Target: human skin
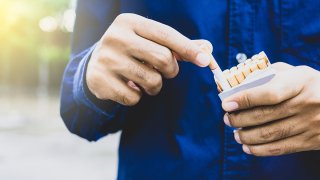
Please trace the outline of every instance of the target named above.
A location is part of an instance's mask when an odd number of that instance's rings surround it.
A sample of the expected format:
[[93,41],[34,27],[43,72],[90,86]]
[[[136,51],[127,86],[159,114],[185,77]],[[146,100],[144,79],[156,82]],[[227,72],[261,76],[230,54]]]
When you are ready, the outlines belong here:
[[107,30],[95,48],[89,61],[86,74],[86,82],[89,89],[93,95],[102,100],[111,100],[121,104],[131,106],[137,104],[144,93],[151,95],[155,95],[159,93],[162,87],[162,78],[174,78],[179,72],[178,60],[190,62],[201,67],[205,67],[209,65],[210,61],[210,57],[207,53],[202,52],[200,46],[204,45],[212,51],[212,46],[210,42],[203,40],[191,40],[184,36],[174,29],[168,26],[147,18],[133,14],[120,14],[114,21]]
[[244,152],[258,156],[273,156],[305,151],[320,150],[320,76],[320,72],[307,66],[298,66],[294,67],[284,63],[277,63],[272,66],[277,70],[276,76],[270,81],[264,85],[246,90],[233,95],[225,99],[222,103],[223,109],[227,112],[224,117],[224,122],[229,126],[237,128],[234,133],[235,140],[242,145]]

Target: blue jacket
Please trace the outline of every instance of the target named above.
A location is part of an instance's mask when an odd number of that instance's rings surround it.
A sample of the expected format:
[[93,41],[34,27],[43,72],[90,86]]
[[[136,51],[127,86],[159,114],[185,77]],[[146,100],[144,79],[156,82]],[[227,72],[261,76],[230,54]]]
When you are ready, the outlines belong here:
[[307,65],[320,70],[320,0],[231,0],[227,1],[207,0],[78,0],[77,17],[73,39],[73,48],[70,62],[65,71],[62,88],[61,105],[61,115],[66,125],[71,132],[89,140],[94,141],[111,133],[122,131],[119,153],[119,160],[118,179],[256,179],[320,179],[320,151],[305,152],[276,157],[256,157],[243,153],[241,146],[236,143],[233,137],[233,129],[224,125],[222,118],[223,112],[211,71],[207,68],[201,68],[187,62],[179,62],[180,72],[176,78],[164,81],[163,87],[159,95],[153,96],[144,95],[141,101],[135,107],[126,107],[98,100],[89,92],[84,79],[87,62],[94,46],[118,14],[126,12],[135,13],[169,25],[176,29],[191,39],[207,39],[214,45],[214,54],[222,69],[228,68],[237,64],[235,57],[238,53],[244,53],[250,56],[264,50],[272,62],[282,61],[295,65]]

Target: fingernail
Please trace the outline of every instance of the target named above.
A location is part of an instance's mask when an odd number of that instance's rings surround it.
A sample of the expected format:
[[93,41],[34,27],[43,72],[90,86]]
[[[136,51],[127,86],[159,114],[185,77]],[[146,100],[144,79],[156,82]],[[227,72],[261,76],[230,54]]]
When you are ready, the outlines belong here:
[[210,56],[208,54],[204,53],[199,53],[196,58],[195,60],[197,64],[201,66],[202,67],[208,66],[211,60]]
[[249,150],[248,146],[244,145],[242,147],[244,152],[248,154],[251,154],[250,149]]
[[238,103],[237,103],[233,101],[229,102],[227,102],[223,104],[223,106],[224,110],[228,112],[232,111],[236,111],[234,110],[238,109],[239,106]]
[[231,127],[231,125],[229,119],[228,114],[227,112],[224,116],[224,123],[229,126]]
[[234,137],[237,143],[242,144],[241,140],[240,139],[238,131],[234,131]]

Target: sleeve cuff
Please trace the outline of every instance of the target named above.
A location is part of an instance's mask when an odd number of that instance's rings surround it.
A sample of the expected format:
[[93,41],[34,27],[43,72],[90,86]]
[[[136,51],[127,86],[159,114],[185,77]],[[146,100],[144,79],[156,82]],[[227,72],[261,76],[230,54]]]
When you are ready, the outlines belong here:
[[87,86],[86,81],[86,72],[88,63],[91,57],[91,55],[96,46],[95,44],[94,46],[90,48],[86,51],[86,55],[82,58],[81,62],[80,62],[74,78],[74,86],[73,92],[75,100],[78,103],[84,104],[85,105],[96,112],[96,113],[101,114],[108,117],[109,118],[113,118],[118,110],[120,109],[122,105],[113,101],[109,100],[101,100],[95,97],[90,91]]

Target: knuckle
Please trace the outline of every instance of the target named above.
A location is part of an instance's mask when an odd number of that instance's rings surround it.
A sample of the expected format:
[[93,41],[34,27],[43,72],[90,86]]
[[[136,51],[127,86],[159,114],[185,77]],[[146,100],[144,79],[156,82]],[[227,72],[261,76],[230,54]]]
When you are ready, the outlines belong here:
[[275,107],[271,113],[272,113],[272,114],[276,112],[277,112],[278,115],[282,117],[286,114],[289,115],[293,115],[295,112],[295,108],[293,107],[290,108],[288,102],[287,102],[280,104],[276,109]]
[[136,77],[145,82],[147,81],[147,72],[139,65],[137,65],[133,63],[129,63],[128,65],[128,69],[133,72],[132,73],[133,75],[134,73]]
[[277,156],[285,154],[289,154],[292,153],[297,152],[293,147],[293,145],[278,145],[272,144],[270,145],[265,145],[253,147],[249,147],[251,154],[255,155],[256,156]]
[[88,87],[92,94],[98,98],[99,99],[103,100],[108,99],[106,96],[106,94],[100,89],[102,89],[101,82],[103,82],[104,81],[100,73],[92,71],[92,72],[89,73],[86,78],[87,84]]
[[167,53],[157,53],[155,56],[156,61],[160,62],[159,63],[159,68],[168,68],[166,67],[170,66],[172,59],[173,58],[171,54]]
[[157,95],[160,91],[162,87],[162,78],[160,74],[158,73],[157,73],[151,78],[150,79],[149,86],[147,90],[150,95]]
[[287,137],[291,134],[292,129],[294,129],[294,125],[288,126],[288,127],[281,125],[276,126],[278,127],[271,127],[265,128],[260,130],[260,135],[259,137],[263,140],[276,140],[283,139]]
[[248,94],[244,94],[242,97],[241,102],[242,102],[244,107],[252,107],[253,104],[252,103],[249,95]]
[[275,108],[273,107],[257,107],[259,108],[255,108],[253,111],[254,114],[253,117],[254,115],[253,119],[255,119],[257,123],[258,122],[263,123],[268,119],[269,115],[274,113]]
[[[275,93],[272,91],[268,91],[270,92],[267,92],[265,96],[268,98],[271,103],[275,104],[280,102],[282,98],[282,97],[280,93]],[[281,89],[280,86],[279,89]]]
[[118,31],[117,28],[113,27],[110,27],[106,32],[103,37],[102,39],[102,43],[106,45],[113,44],[113,43],[117,43],[124,42],[125,40],[123,35],[120,34],[123,34],[116,31]]
[[295,148],[294,144],[289,144],[285,145],[282,152],[280,153],[283,154],[290,154],[298,152],[299,151]]
[[308,150],[320,150],[320,145],[319,147],[320,141],[320,135],[318,134],[312,136],[310,137],[311,136],[307,137],[312,140],[310,141],[300,141],[300,145],[301,149]]
[[[108,53],[103,53],[103,50],[102,49],[98,50],[101,51],[99,53],[95,55],[94,61],[100,63],[98,64],[103,63],[110,58],[109,57],[107,54]],[[92,57],[91,61],[93,59]],[[90,62],[89,63],[90,65]]]
[[121,22],[125,21],[125,22],[129,20],[134,17],[134,14],[130,13],[121,13],[123,14],[119,14],[115,19],[115,22]]
[[140,100],[140,96],[133,95],[128,97],[127,98],[127,105],[130,106],[136,105]]
[[123,14],[119,14],[115,19],[114,22],[120,22],[124,20],[125,18],[126,20],[126,16],[127,17],[125,13],[121,13]]
[[[179,66],[177,65],[175,66],[174,67],[173,73],[172,76],[173,74],[172,78],[177,76],[179,72]],[[169,78],[171,78],[170,76]]]
[[91,70],[92,69],[88,67],[87,71],[86,78],[88,85],[96,86],[97,84],[96,82],[100,79],[100,75],[97,71]]
[[103,100],[107,100],[108,99],[104,93],[102,92],[104,91],[100,91],[98,90],[93,93],[97,99]]
[[281,102],[282,96],[279,94],[275,94],[271,96],[271,100],[273,103],[277,103]]
[[283,126],[286,128],[282,128],[280,131],[280,133],[278,137],[280,138],[278,139],[282,139],[290,136],[292,132],[293,129],[295,129],[295,125],[288,125],[290,126],[285,127],[287,126]]
[[171,79],[169,78],[173,78],[177,76],[179,72],[179,66],[175,64],[171,66],[169,67],[171,68],[169,68],[167,73],[165,77]]
[[249,147],[250,151],[252,155],[260,157],[267,156],[273,156],[281,154],[281,149],[273,145],[257,145],[259,146],[255,146]]
[[193,44],[190,43],[188,44],[184,47],[184,54],[187,58],[191,59],[195,57],[197,54],[197,53],[194,49],[194,48]]
[[[96,70],[100,70],[102,72],[106,72],[106,70],[113,71],[117,71],[122,68],[123,64],[122,62],[118,60],[118,57],[116,53],[108,49],[105,49],[98,54],[97,53],[96,60],[94,61],[98,62],[94,65]],[[90,60],[89,63],[90,65]]]
[[257,118],[260,119],[261,119],[265,116],[269,115],[269,114],[274,112],[272,112],[273,110],[272,111],[273,108],[266,107],[262,107],[261,109],[260,107],[258,111],[257,109]]
[[141,68],[137,67],[135,70],[136,74],[137,77],[142,80],[147,81],[146,75],[147,76],[145,71]]
[[255,115],[254,119],[258,122],[261,122],[262,120],[265,116],[266,110],[263,108],[259,109],[255,109],[254,111]]
[[279,133],[279,129],[278,128],[272,129],[268,127],[264,128],[259,130],[259,137],[264,140],[268,140],[272,138],[274,135],[274,134]]
[[284,150],[284,148],[277,145],[270,145],[270,147],[268,147],[267,153],[272,156],[275,156],[283,154]]
[[124,105],[131,106],[136,104],[138,102],[136,101],[132,98],[127,96],[122,96],[121,99],[124,104]]
[[140,96],[138,96],[132,93],[124,93],[124,92],[120,90],[116,90],[115,97],[116,101],[121,104],[125,105],[130,106],[136,105],[139,101],[140,100]]
[[159,65],[159,69],[166,70],[170,65],[170,59],[169,58],[159,57],[158,55],[157,60]]
[[89,87],[90,90],[95,97],[101,100],[107,100],[108,98],[104,92],[105,91],[100,90],[103,88],[96,86],[92,87]]
[[166,41],[169,40],[170,33],[167,29],[166,27],[166,29],[162,28],[157,30],[157,35],[162,41]]
[[114,93],[113,92],[114,99],[115,101],[121,104],[126,105],[125,102],[126,102],[126,98],[124,98],[124,96],[121,90],[119,89],[113,89]]
[[[140,44],[133,40],[126,40],[128,41],[128,45],[127,45],[126,49],[128,53],[129,54],[135,56],[135,54],[144,55],[146,54],[146,50],[145,47],[140,45]],[[143,61],[142,59],[141,61]]]

